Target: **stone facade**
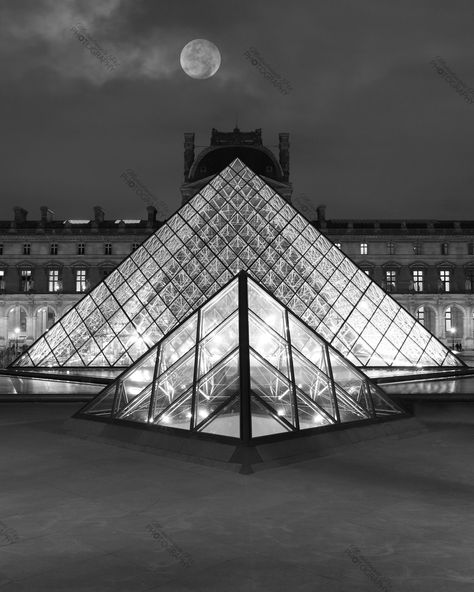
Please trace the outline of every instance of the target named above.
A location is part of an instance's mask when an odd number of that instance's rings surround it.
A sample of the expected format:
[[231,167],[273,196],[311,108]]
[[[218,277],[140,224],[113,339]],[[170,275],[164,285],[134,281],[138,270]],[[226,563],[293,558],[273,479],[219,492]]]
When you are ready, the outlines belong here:
[[105,220],[104,213],[100,207],[94,208],[94,217],[89,220],[55,220],[53,213],[46,207],[41,208],[41,219],[29,221],[27,213],[23,208],[14,208],[15,215],[12,221],[0,221],[0,350],[8,347],[18,349],[25,345],[29,345],[70,308],[89,290],[97,284],[161,224],[156,219],[156,209],[149,205],[147,220]]
[[326,220],[324,205],[314,209],[314,225],[322,231],[376,281],[444,343],[450,345],[460,343],[464,349],[474,349],[474,221],[402,220]]

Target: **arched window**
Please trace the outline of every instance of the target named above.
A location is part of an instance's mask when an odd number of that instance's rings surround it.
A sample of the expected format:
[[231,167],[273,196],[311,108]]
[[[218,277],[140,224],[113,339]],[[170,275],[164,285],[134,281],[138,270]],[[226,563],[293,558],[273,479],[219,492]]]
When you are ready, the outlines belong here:
[[452,308],[451,306],[446,308],[445,313],[445,330],[447,334],[451,331],[452,327]]
[[8,345],[15,348],[17,352],[25,342],[27,335],[27,312],[22,306],[13,306],[8,312],[7,319],[7,323]]
[[56,315],[55,310],[49,306],[45,306],[38,309],[36,313],[35,332],[35,338],[39,337],[48,329],[54,324],[56,319]]
[[417,319],[420,324],[425,325],[425,308],[426,307],[422,306],[418,308],[417,313]]
[[434,310],[428,306],[422,305],[417,309],[416,313],[416,317],[418,321],[432,333],[435,333],[436,329],[436,316]]
[[448,338],[452,338],[455,340],[462,340],[464,333],[464,315],[463,311],[460,307],[456,306],[448,306],[445,311],[444,317],[445,331],[445,336]]

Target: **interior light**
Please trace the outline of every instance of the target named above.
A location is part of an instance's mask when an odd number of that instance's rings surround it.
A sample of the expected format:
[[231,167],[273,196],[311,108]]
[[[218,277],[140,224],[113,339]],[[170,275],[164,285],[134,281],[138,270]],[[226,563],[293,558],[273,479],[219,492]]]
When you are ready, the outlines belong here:
[[278,416],[284,416],[285,414],[285,410],[281,408],[277,411]]

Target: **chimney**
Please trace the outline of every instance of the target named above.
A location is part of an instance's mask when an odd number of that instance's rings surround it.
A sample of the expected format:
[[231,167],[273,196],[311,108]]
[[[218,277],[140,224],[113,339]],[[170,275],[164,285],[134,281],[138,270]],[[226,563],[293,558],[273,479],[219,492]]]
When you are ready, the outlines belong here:
[[41,208],[40,206],[41,217],[41,221],[42,225],[46,225],[46,224],[51,222],[53,219],[54,212],[51,210],[46,206],[42,206]]
[[101,206],[95,206],[94,209],[94,220],[97,224],[105,222],[104,221],[104,212]]
[[153,206],[149,205],[151,206],[147,206],[148,217],[147,218],[147,227],[150,228],[154,228],[156,224],[157,209]]
[[187,182],[189,181],[189,173],[195,157],[194,148],[195,133],[184,133],[184,181]]
[[27,219],[27,216],[28,212],[24,209],[20,207],[14,207],[14,220],[16,224],[21,224],[26,223]]
[[279,161],[282,168],[283,174],[283,180],[288,183],[289,179],[289,133],[279,133]]

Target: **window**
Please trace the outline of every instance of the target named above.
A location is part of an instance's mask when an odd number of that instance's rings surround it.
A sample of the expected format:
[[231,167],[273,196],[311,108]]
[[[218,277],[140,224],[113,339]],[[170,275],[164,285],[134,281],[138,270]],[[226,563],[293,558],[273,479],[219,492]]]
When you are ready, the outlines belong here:
[[416,255],[421,255],[422,253],[422,244],[418,242],[414,243],[413,244],[413,254]]
[[0,255],[3,255],[4,245],[2,244],[0,244]]
[[110,243],[105,243],[104,247],[104,251],[105,255],[111,255],[112,253],[112,244]]
[[426,307],[422,306],[418,308],[416,316],[417,320],[420,324],[425,325],[425,308]]
[[385,270],[385,288],[387,292],[394,292],[396,289],[396,270]]
[[395,254],[395,244],[392,242],[388,242],[387,245],[387,253],[391,255]]
[[5,290],[5,270],[0,270],[0,292],[4,292]]
[[368,253],[368,244],[366,243],[361,243],[360,246],[360,254],[363,255],[367,255]]
[[77,254],[80,255],[84,255],[85,253],[85,243],[78,243],[77,246]]
[[31,244],[29,243],[24,243],[23,248],[23,254],[26,255],[30,255],[31,253]]
[[58,292],[60,288],[59,275],[59,270],[53,269],[52,270],[48,270],[48,291],[51,292]]
[[468,243],[468,255],[474,255],[474,243],[470,242],[472,243]]
[[453,328],[452,308],[448,307],[445,312],[445,329],[446,333],[450,333]]
[[440,287],[441,291],[446,292],[450,292],[450,277],[451,275],[450,270],[440,270],[439,274],[440,280]]
[[87,285],[86,270],[84,269],[76,269],[75,272],[75,291],[78,292],[85,292],[87,289]]
[[441,246],[441,254],[444,255],[448,255],[449,253],[449,247],[448,243],[442,243]]
[[466,269],[465,276],[465,291],[469,293],[470,293],[474,292],[474,269],[470,268],[472,269]]
[[50,254],[53,255],[57,255],[58,253],[58,244],[56,243],[51,243],[50,248]]
[[363,269],[364,272],[367,276],[372,277],[372,269]]
[[21,270],[20,281],[20,291],[23,292],[29,292],[32,288],[32,270]]
[[132,252],[136,250],[139,246],[139,243],[138,242],[134,242],[133,244],[132,242]]
[[412,272],[413,284],[413,290],[416,292],[423,292],[424,286],[424,271],[422,270],[413,270]]

